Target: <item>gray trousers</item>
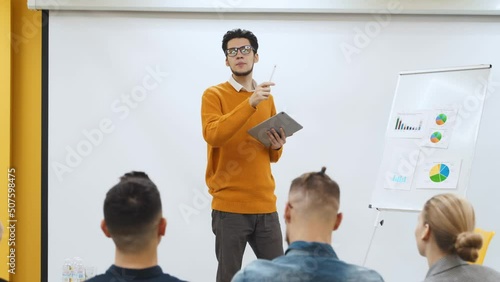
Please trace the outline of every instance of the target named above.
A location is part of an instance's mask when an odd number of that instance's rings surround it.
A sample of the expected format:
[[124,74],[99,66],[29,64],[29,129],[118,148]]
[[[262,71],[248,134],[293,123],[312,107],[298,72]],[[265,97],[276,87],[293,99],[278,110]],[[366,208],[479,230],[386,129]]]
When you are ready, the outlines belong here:
[[283,255],[283,239],[277,212],[265,214],[243,214],[231,213],[214,210],[212,212],[212,230],[216,237],[215,251],[218,262],[217,278],[216,282],[230,282],[235,273],[241,268],[243,255],[248,241],[257,258],[267,259],[271,260],[279,256]]

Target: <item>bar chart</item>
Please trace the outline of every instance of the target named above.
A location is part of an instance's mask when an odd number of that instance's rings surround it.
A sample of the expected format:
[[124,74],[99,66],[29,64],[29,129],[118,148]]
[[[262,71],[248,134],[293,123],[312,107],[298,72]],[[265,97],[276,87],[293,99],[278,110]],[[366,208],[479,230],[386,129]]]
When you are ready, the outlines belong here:
[[418,131],[422,129],[422,125],[423,121],[422,120],[418,121],[418,124],[412,122],[415,122],[413,121],[404,121],[403,118],[398,116],[396,119],[394,130],[413,131]]

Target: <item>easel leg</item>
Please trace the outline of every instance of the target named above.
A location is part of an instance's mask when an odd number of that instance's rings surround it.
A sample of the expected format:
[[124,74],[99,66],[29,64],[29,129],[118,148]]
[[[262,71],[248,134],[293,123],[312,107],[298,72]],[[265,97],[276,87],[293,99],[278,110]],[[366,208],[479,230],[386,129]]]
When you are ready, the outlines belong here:
[[372,245],[373,241],[377,228],[380,225],[378,224],[383,225],[383,220],[379,221],[379,220],[381,212],[377,207],[377,214],[376,219],[374,224],[374,228],[371,236],[369,245],[364,258],[363,265],[364,266],[365,266],[368,256],[370,250]]

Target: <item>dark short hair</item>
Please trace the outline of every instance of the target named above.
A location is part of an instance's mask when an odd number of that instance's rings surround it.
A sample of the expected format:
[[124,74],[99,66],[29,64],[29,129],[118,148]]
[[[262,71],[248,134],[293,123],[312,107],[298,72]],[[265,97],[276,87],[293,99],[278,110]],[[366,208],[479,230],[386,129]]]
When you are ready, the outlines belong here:
[[254,50],[255,53],[257,53],[258,47],[258,41],[256,36],[250,31],[237,28],[239,29],[235,29],[225,32],[227,33],[223,36],[222,45],[222,49],[225,55],[226,55],[227,46],[229,41],[235,38],[245,38],[249,40],[250,44]]
[[139,235],[144,229],[158,220],[162,213],[162,205],[159,191],[156,186],[144,172],[133,171],[122,176],[119,182],[108,191],[104,203],[104,219],[111,236],[129,235]]
[[320,172],[312,172],[303,174],[292,181],[290,189],[290,192],[303,192],[309,194],[314,194],[317,199],[328,201],[328,199],[332,199],[336,200],[339,205],[340,203],[340,189],[338,184],[333,180],[325,173],[327,167],[323,167]]

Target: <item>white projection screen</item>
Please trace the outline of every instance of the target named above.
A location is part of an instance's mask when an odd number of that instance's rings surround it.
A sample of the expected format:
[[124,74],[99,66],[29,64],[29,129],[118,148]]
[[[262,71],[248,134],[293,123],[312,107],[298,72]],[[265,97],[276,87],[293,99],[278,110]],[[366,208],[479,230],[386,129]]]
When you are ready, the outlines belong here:
[[[159,247],[159,264],[166,272],[190,281],[215,281],[216,263],[210,213],[210,198],[205,185],[206,145],[202,137],[200,110],[202,93],[208,87],[227,80],[230,74],[221,47],[222,36],[228,29],[241,28],[252,30],[258,36],[260,60],[255,66],[254,77],[258,82],[267,80],[276,64],[273,92],[278,111],[285,111],[305,127],[289,139],[280,162],[272,166],[276,182],[277,207],[281,218],[291,180],[305,172],[319,170],[322,165],[341,186],[341,208],[345,219],[333,238],[333,246],[340,258],[352,263],[363,264],[380,272],[387,281],[422,281],[427,270],[427,263],[416,251],[413,232],[417,217],[416,213],[382,212],[385,225],[374,230],[375,210],[368,208],[382,157],[385,132],[400,71],[486,64],[492,64],[490,87],[487,92],[467,196],[476,207],[478,226],[500,233],[500,225],[498,221],[500,190],[494,178],[500,153],[497,144],[500,101],[500,51],[500,19],[496,16],[471,16],[314,14],[201,13],[73,11],[50,11],[49,16],[48,171],[48,281],[60,281],[64,258],[81,257],[87,266],[96,266],[98,274],[103,272],[114,262],[114,245],[100,230],[103,200],[107,191],[123,173],[133,170],[144,170],[159,187],[168,224],[166,234]],[[484,264],[498,268],[500,263],[500,240],[493,239]],[[255,258],[248,246],[243,263],[247,264]]]

